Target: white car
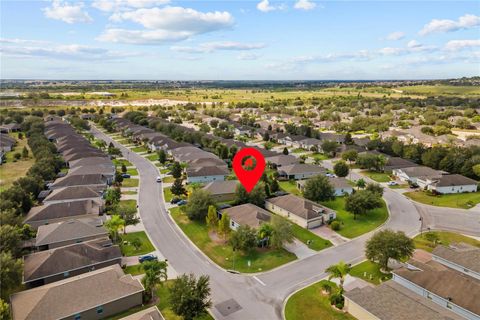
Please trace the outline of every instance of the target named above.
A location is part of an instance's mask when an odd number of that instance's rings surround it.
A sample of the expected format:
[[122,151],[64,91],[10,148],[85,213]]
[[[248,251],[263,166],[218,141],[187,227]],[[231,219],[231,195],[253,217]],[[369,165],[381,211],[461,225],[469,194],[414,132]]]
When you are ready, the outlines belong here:
[[389,186],[396,186],[399,184],[395,181],[391,181],[386,184]]
[[162,180],[160,176],[157,176],[156,181],[158,183],[162,182]]

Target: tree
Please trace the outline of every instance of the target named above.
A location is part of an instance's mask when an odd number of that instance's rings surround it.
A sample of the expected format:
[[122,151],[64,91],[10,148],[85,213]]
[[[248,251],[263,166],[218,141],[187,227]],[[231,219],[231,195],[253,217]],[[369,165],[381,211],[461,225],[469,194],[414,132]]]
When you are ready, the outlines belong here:
[[247,253],[256,247],[256,243],[257,237],[255,229],[254,229],[247,225],[242,225],[237,228],[237,230],[233,232],[229,240],[229,242],[234,250],[240,250]]
[[275,179],[273,179],[270,184],[270,191],[273,193],[277,192],[280,188],[277,180]]
[[15,255],[19,254],[20,248],[21,234],[18,227],[9,225],[8,224],[4,224],[0,226],[0,252],[6,252],[8,251]]
[[382,207],[383,203],[382,204],[381,196],[376,193],[366,190],[362,190],[351,194],[347,197],[345,204],[345,209],[350,212],[354,214],[354,221],[357,215],[364,214],[373,209]]
[[334,278],[338,278],[340,283],[340,289],[342,293],[343,291],[343,286],[346,275],[350,272],[350,265],[346,264],[343,260],[338,263],[330,266],[325,270],[329,275],[328,279],[330,280]]
[[288,155],[289,153],[289,151],[287,147],[284,147],[283,152],[284,155]]
[[357,180],[356,183],[357,188],[365,188],[366,184],[365,180],[362,178],[361,178]]
[[124,222],[124,233],[126,233],[126,226],[130,225],[134,225],[139,224],[140,220],[137,214],[137,208],[133,207],[130,205],[120,202],[118,205],[116,212],[122,219]]
[[106,191],[104,196],[105,200],[107,206],[109,206],[117,204],[120,200],[121,196],[121,192],[120,188],[108,188]]
[[272,235],[273,231],[271,224],[267,223],[262,223],[259,229],[258,228],[257,236],[260,241],[261,241],[262,247],[265,245],[269,246],[269,240]]
[[142,283],[145,288],[145,290],[148,295],[149,301],[153,297],[154,291],[158,285],[167,280],[167,262],[165,261],[152,260],[142,263],[142,267],[145,272],[145,274],[142,279]]
[[327,177],[323,175],[317,175],[307,180],[305,184],[304,191],[304,197],[310,200],[315,201],[325,201],[334,199],[335,195],[335,191],[333,187]]
[[210,205],[208,208],[208,212],[206,217],[206,221],[207,227],[211,230],[215,230],[218,226],[218,221],[217,210],[215,206],[214,205]]
[[111,218],[104,223],[105,226],[112,236],[115,243],[117,241],[118,237],[118,231],[124,227],[125,225],[125,221],[118,215],[112,215]]
[[177,179],[182,177],[182,168],[179,162],[176,161],[173,165],[171,171],[173,177]]
[[122,183],[124,179],[121,174],[122,173],[116,172],[115,173],[115,178],[114,180],[117,185]]
[[382,171],[386,163],[386,158],[381,155],[367,153],[358,155],[356,160],[356,164],[361,167],[359,168],[370,170],[378,171]]
[[335,155],[338,145],[335,141],[326,140],[322,143],[321,147],[323,152],[331,156],[335,156]]
[[346,145],[350,145],[354,144],[354,142],[352,138],[352,135],[349,133],[348,133],[345,135],[344,142]]
[[202,189],[198,189],[191,193],[189,197],[187,205],[185,207],[185,212],[191,221],[192,220],[201,221],[205,221],[205,217],[207,216],[209,207],[210,206],[215,204],[208,191]]
[[19,160],[22,156],[21,154],[17,152],[16,154],[15,152],[13,156],[15,160]]
[[273,247],[278,248],[282,248],[285,243],[289,243],[293,242],[294,238],[291,223],[285,219],[276,216],[272,216],[271,225],[272,230],[271,234],[270,243]]
[[15,259],[9,251],[3,251],[3,249],[0,253],[0,266],[1,264],[0,273],[0,289],[1,299],[8,300],[10,295],[14,289],[21,285],[23,264],[22,259]]
[[370,191],[373,193],[377,194],[380,196],[382,196],[384,191],[384,189],[380,184],[376,183],[368,183],[365,189],[365,190]]
[[10,309],[8,303],[6,302],[2,299],[0,299],[0,319],[5,320],[9,320],[11,319],[10,314]]
[[348,175],[349,171],[349,167],[345,161],[338,161],[334,166],[334,173],[339,177],[345,177]]
[[121,171],[122,173],[126,173],[127,172],[127,168],[125,164],[122,164],[121,167]]
[[476,176],[480,177],[480,164],[476,164],[478,165],[475,165],[472,167],[473,171],[474,172]]
[[130,243],[135,249],[137,251],[141,248],[142,244],[142,242],[140,238],[137,237],[133,239]]
[[230,227],[230,219],[227,213],[224,212],[221,217],[222,218],[218,221],[218,225],[217,232],[224,237],[225,240],[231,230]]
[[388,266],[388,261],[390,258],[398,260],[404,260],[410,258],[415,250],[415,246],[413,240],[408,237],[401,231],[394,232],[393,230],[387,229],[375,233],[367,242],[365,252],[366,256],[370,261],[379,263],[383,270],[387,270]]
[[26,147],[25,145],[22,150],[22,156],[24,159],[28,158],[29,154],[29,152],[27,148]]
[[181,196],[182,195],[186,195],[187,193],[187,192],[182,183],[182,180],[178,178],[174,180],[174,182],[171,187],[170,190],[173,195]]
[[348,150],[342,153],[342,156],[341,156],[344,161],[349,161],[350,163],[356,160],[358,156],[358,152],[356,150],[352,149],[350,150]]
[[157,152],[158,156],[158,159],[161,164],[165,164],[165,163],[167,160],[167,156],[166,152],[162,149],[161,149]]
[[247,192],[243,186],[243,185],[239,184],[236,189],[235,198],[235,202],[237,205],[240,204],[250,203],[260,207],[264,206],[266,195],[265,191],[265,187],[263,183],[258,183],[250,193]]
[[174,283],[170,289],[170,302],[172,306],[172,310],[178,315],[183,317],[186,320],[192,320],[207,313],[207,309],[212,305],[210,298],[209,276],[204,275],[200,276],[197,280],[193,274],[188,274],[190,275],[183,274],[174,281]]

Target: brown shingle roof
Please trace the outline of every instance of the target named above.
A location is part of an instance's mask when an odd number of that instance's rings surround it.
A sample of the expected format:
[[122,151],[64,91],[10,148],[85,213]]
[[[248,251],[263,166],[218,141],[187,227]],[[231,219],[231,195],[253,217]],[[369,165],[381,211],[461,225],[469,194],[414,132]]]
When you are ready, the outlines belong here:
[[50,194],[47,197],[44,201],[53,201],[66,200],[81,199],[98,198],[100,197],[100,193],[89,187],[85,186],[73,186],[69,187],[60,188],[55,190]]
[[224,181],[213,181],[207,184],[203,189],[207,191],[212,195],[229,194],[235,193],[236,189],[238,185],[238,181],[236,180],[228,180]]
[[437,187],[464,186],[469,185],[476,185],[479,183],[478,182],[474,180],[459,174],[444,174],[446,175],[441,175],[432,179],[435,180],[434,185]]
[[480,248],[475,247],[467,244],[462,243],[458,244],[452,245],[448,247],[440,245],[435,248],[432,253],[433,255],[444,259],[454,263],[458,265],[480,273]]
[[305,173],[319,173],[317,174],[325,173],[326,169],[322,167],[315,165],[307,164],[303,164],[297,163],[299,164],[295,164],[284,166],[283,166],[278,170],[288,175],[302,174]]
[[82,215],[91,214],[99,211],[94,209],[102,204],[98,201],[89,199],[87,200],[83,200],[70,202],[56,203],[33,207],[31,209],[28,213],[24,220],[24,223],[35,221],[40,221],[49,220],[67,217],[72,217]]
[[304,219],[308,220],[320,217],[322,214],[322,210],[326,213],[333,212],[330,209],[314,202],[292,194],[285,195],[268,199],[267,202],[269,202],[276,206],[285,210]]
[[37,231],[36,246],[47,245],[64,241],[82,239],[90,237],[102,237],[108,234],[107,230],[102,226],[103,222],[99,219],[71,219],[73,220],[64,221],[47,225],[40,226]]
[[207,167],[187,168],[187,176],[192,177],[206,176],[227,175],[229,174],[229,171],[223,167],[211,166]]
[[156,306],[154,306],[147,309],[138,312],[128,316],[120,319],[121,320],[163,320],[164,318]]
[[257,206],[249,203],[241,205],[236,206],[226,209],[222,210],[222,213],[227,213],[230,219],[241,225],[247,225],[253,228],[257,228],[259,226],[264,222],[270,221],[271,215],[268,211]]

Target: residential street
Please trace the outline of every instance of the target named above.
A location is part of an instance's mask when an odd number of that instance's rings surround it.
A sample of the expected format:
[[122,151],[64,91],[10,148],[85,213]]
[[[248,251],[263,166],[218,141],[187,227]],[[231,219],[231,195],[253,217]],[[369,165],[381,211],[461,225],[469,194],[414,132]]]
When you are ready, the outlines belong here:
[[[284,300],[294,291],[325,277],[324,268],[341,260],[351,263],[355,263],[363,260],[363,251],[365,242],[372,234],[365,234],[355,239],[262,274],[256,276],[231,274],[216,266],[186,238],[167,213],[164,203],[161,185],[155,181],[159,174],[157,167],[143,157],[128,150],[128,160],[135,165],[140,175],[139,210],[144,226],[155,246],[168,260],[178,274],[193,272],[197,275],[206,274],[210,276],[211,281],[213,307],[211,309],[216,319],[281,319]],[[463,215],[472,215],[471,220],[455,219],[447,220],[443,216],[453,210],[442,208],[435,208],[435,210],[417,205],[399,193],[386,187],[384,196],[390,212],[390,217],[384,226],[396,230],[401,230],[412,236],[420,231],[419,211],[426,217],[424,221],[436,226],[446,225],[464,232],[480,236],[480,228],[477,228],[479,213],[469,212],[458,212]],[[112,142],[126,154],[128,149],[117,143],[112,139],[92,126],[92,131],[95,136],[108,142]],[[221,312],[216,306],[224,304]]]

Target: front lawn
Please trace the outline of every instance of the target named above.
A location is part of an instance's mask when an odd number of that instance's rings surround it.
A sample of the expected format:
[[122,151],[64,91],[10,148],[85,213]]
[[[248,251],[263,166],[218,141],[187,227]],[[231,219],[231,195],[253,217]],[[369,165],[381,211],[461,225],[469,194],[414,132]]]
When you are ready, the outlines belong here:
[[131,148],[132,151],[137,153],[141,153],[148,152],[148,149],[146,147],[142,146],[138,146],[138,147]]
[[113,159],[113,164],[117,167],[122,167],[120,166],[125,165],[127,167],[132,166],[132,165],[128,160],[124,159]]
[[296,148],[291,151],[293,153],[301,153],[308,152],[308,151],[302,148]]
[[173,198],[173,194],[171,192],[170,187],[166,188],[163,188],[164,196],[164,201],[166,202],[170,202]]
[[130,274],[134,276],[137,275],[143,274],[144,272],[143,267],[142,269],[142,264],[138,263],[140,264],[128,266],[124,269],[124,271],[126,274]]
[[[441,244],[447,246],[451,244],[461,242],[469,244],[480,248],[480,241],[457,233],[442,231],[432,231],[428,232],[425,232],[414,237],[414,241],[416,249],[422,249],[429,252],[433,251],[437,244]],[[434,234],[438,240],[434,243],[429,240],[429,235]]]
[[299,291],[292,295],[288,300],[285,307],[285,320],[310,320],[314,319],[329,320],[355,320],[355,318],[347,313],[342,312],[335,309],[330,305],[329,296],[322,293],[322,284],[326,282],[330,283],[334,290],[338,290],[336,285],[332,282],[326,280],[322,280]]
[[480,203],[480,192],[470,193],[445,194],[443,195],[430,195],[423,191],[404,192],[404,195],[415,201],[426,204],[435,206],[467,209],[471,208]]
[[133,210],[134,208],[136,211],[137,207],[137,201],[133,199],[128,199],[130,200],[121,200],[120,203]]
[[383,204],[382,208],[374,209],[363,215],[357,215],[356,221],[352,213],[345,210],[345,197],[336,197],[335,200],[323,202],[320,203],[336,211],[337,215],[336,219],[340,222],[341,226],[340,230],[336,232],[347,238],[354,238],[375,229],[387,220],[388,216],[388,211],[385,203],[382,199]]
[[[120,235],[122,241],[120,245],[122,252],[124,256],[134,256],[146,254],[155,251],[155,248],[144,231],[134,232]],[[142,244],[140,248],[136,251],[135,247],[130,244],[133,239],[139,238]]]
[[305,244],[309,241],[310,241],[310,245],[308,245],[309,248],[316,251],[319,251],[329,247],[333,245],[332,244],[329,240],[324,239],[320,237],[308,230],[294,223],[292,223],[292,230],[295,237],[296,238]]
[[129,169],[128,168],[126,173],[132,176],[137,176],[138,174],[138,173],[137,169],[133,168]]
[[362,171],[361,173],[366,176],[375,181],[380,183],[387,182],[391,181],[391,180],[388,174],[380,172],[368,171]]
[[289,181],[278,181],[280,188],[286,192],[291,193],[295,195],[301,195],[301,193],[299,189],[297,188],[296,181],[292,180],[287,180]]
[[111,137],[119,143],[123,145],[126,145],[131,143],[132,142],[128,139],[126,139],[116,140],[119,138]]
[[366,281],[377,285],[381,283],[380,280],[383,282],[388,280],[392,278],[392,274],[386,274],[380,271],[380,267],[379,265],[368,260],[363,262],[352,267],[349,274],[355,277],[360,278]]
[[167,176],[168,177],[164,177],[162,180],[163,183],[173,183],[175,179],[173,176]]
[[314,160],[317,159],[321,161],[329,159],[330,158],[326,155],[322,153],[321,153],[316,152],[311,154],[308,156],[314,159]]
[[134,178],[125,178],[127,179],[123,179],[122,183],[122,187],[138,187],[139,183],[139,180]]
[[[236,251],[235,256],[231,246],[222,241],[216,242],[210,238],[206,224],[204,222],[190,221],[186,215],[180,211],[180,207],[170,209],[171,216],[182,230],[195,244],[202,251],[219,266],[226,269],[234,269],[240,272],[246,273],[266,271],[272,269],[296,259],[295,255],[283,249],[258,249],[249,254],[244,254]],[[250,261],[250,267],[248,264]]]
[[154,153],[156,154],[152,154],[145,157],[147,159],[151,161],[157,161],[158,159],[158,154]]
[[125,195],[135,195],[138,193],[135,191],[122,191],[121,193]]

